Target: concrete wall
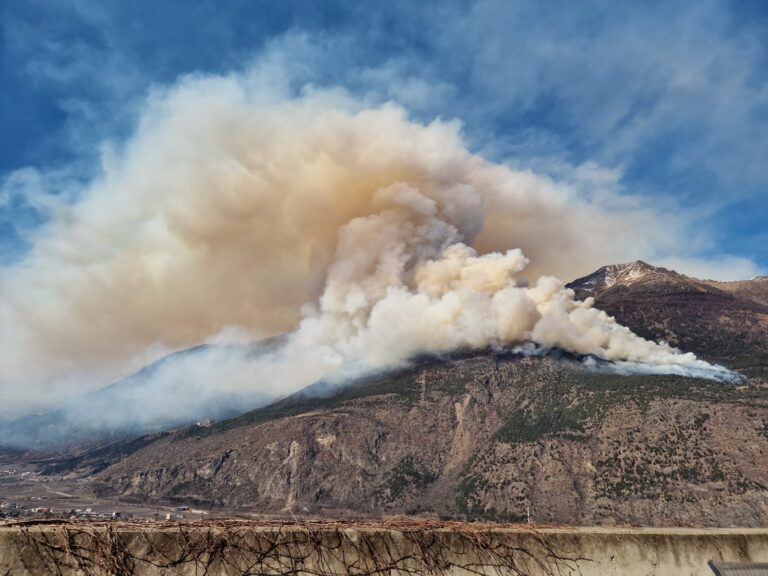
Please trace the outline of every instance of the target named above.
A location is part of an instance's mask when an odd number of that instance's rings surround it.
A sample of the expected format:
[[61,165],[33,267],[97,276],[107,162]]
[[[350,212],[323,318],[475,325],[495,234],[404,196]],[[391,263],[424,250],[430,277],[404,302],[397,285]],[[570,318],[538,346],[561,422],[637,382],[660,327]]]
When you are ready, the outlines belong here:
[[733,562],[768,562],[768,529],[708,530],[670,529],[478,529],[471,526],[452,528],[415,528],[349,527],[326,525],[261,526],[196,524],[142,525],[104,525],[72,524],[0,528],[0,572],[3,576],[98,574],[176,575],[217,574],[514,574],[578,576],[713,576],[706,563],[710,560]]

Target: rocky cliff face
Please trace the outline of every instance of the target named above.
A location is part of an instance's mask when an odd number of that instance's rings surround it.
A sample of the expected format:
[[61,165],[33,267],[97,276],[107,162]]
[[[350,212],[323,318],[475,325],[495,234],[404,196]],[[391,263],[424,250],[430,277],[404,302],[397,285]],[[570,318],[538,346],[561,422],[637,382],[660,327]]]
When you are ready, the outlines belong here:
[[577,364],[552,359],[480,354],[439,362],[429,361],[409,371],[375,377],[344,389],[330,397],[301,395],[208,428],[190,428],[155,440],[97,474],[98,489],[103,493],[245,507],[263,512],[357,513],[406,512],[453,517],[523,520],[529,512],[535,520],[581,524],[634,523],[649,525],[764,525],[768,520],[768,385],[757,379],[738,386],[676,377],[622,376],[592,372]]

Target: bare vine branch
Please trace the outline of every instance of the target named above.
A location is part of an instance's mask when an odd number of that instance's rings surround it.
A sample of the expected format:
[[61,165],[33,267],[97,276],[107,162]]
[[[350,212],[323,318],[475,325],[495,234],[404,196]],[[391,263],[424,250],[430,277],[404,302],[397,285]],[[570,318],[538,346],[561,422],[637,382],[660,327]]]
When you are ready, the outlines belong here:
[[97,576],[147,574],[211,576],[215,575],[236,576],[271,574],[294,576],[326,576],[330,575],[379,576],[396,574],[404,576],[442,575],[460,572],[465,574],[527,576],[533,573],[549,576],[578,572],[577,561],[585,559],[569,557],[558,552],[535,527],[515,526],[515,531],[503,530],[504,525],[435,521],[406,518],[374,522],[264,521],[231,520],[170,523],[156,522],[86,523],[74,521],[45,525],[35,522],[15,523],[22,536],[18,541],[19,553],[30,573],[55,576],[84,574]]

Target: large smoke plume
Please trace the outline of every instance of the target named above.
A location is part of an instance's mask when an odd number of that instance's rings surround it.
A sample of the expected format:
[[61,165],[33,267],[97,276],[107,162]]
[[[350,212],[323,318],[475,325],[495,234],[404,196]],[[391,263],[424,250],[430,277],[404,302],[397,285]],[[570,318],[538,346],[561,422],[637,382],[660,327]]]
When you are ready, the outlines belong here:
[[102,175],[70,203],[53,208],[50,223],[32,237],[32,252],[22,263],[4,269],[0,324],[3,361],[0,404],[6,412],[32,409],[102,385],[165,353],[236,334],[240,341],[291,332],[281,350],[255,359],[243,354],[223,365],[208,361],[183,372],[190,392],[214,395],[230,390],[255,390],[272,397],[292,391],[325,376],[400,364],[416,353],[532,342],[608,359],[679,371],[719,374],[714,367],[664,345],[641,339],[586,302],[578,302],[551,273],[571,277],[599,264],[632,258],[663,248],[646,233],[668,225],[659,215],[619,196],[579,196],[571,186],[487,161],[467,151],[456,122],[415,123],[397,105],[365,106],[340,91],[307,91],[299,97],[269,96],[246,77],[188,79],[168,91],[154,93],[133,138],[121,150],[105,152]]

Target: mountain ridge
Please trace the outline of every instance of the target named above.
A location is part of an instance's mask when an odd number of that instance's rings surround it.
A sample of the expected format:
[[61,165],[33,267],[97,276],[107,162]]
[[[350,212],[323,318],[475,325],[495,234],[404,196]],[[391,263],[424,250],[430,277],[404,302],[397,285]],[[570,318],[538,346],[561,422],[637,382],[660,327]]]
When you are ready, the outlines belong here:
[[761,278],[728,283],[692,278],[667,269],[638,261],[630,263],[602,267],[593,273],[566,284],[581,299],[592,298],[595,306],[613,316],[617,321],[647,339],[667,342],[685,351],[693,352],[707,360],[734,368],[759,373],[768,373],[768,281]]
[[592,273],[569,282],[565,285],[578,293],[599,294],[609,289],[620,286],[628,287],[639,284],[664,282],[706,291],[709,287],[728,292],[738,293],[742,287],[747,287],[757,283],[767,282],[765,289],[768,290],[768,276],[758,276],[749,280],[719,281],[692,277],[661,266],[654,266],[642,260],[638,260],[630,262],[603,266]]
[[[183,399],[184,383],[154,378],[160,371],[174,363],[199,354],[227,350],[254,357],[273,351],[285,339],[283,334],[253,343],[227,346],[204,344],[170,353],[148,364],[135,372],[104,387],[72,400],[53,410],[0,422],[0,437],[3,445],[42,451],[65,451],[75,440],[80,448],[90,445],[94,449],[114,441],[120,441],[158,432],[204,419],[221,419],[235,416],[242,412],[242,406],[258,406],[268,402],[269,398],[263,395],[243,394],[221,395],[215,403],[189,402],[182,405],[177,401],[174,414],[146,414],[147,398],[162,396]],[[142,420],[138,422],[137,415],[142,415]]]

